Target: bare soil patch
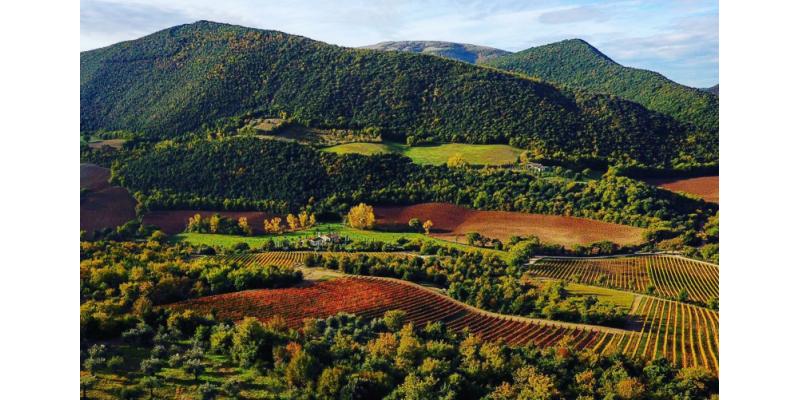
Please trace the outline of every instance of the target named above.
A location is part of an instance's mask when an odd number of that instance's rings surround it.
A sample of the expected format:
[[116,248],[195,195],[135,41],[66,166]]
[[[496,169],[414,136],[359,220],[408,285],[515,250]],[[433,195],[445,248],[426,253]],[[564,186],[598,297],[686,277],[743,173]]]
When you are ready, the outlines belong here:
[[469,232],[478,232],[485,236],[506,241],[512,236],[538,236],[544,243],[559,244],[569,247],[578,244],[584,245],[600,241],[607,240],[624,245],[641,243],[644,229],[583,218],[501,211],[478,211],[447,203],[424,203],[410,206],[374,206],[377,223],[386,227],[404,225],[412,218],[418,218],[422,221],[429,219],[434,222],[433,236],[447,240],[466,243],[465,235]]
[[687,193],[698,196],[709,202],[719,203],[719,176],[707,176],[701,177],[682,179],[660,179],[646,180],[650,184],[670,191]]
[[102,140],[91,142],[89,143],[89,147],[93,149],[99,149],[103,147],[108,146],[116,149],[120,149],[126,141],[126,139],[105,139],[107,140]]
[[211,211],[189,210],[171,210],[167,211],[153,211],[146,214],[143,218],[144,224],[157,226],[167,234],[176,234],[184,231],[187,225],[188,219],[196,214],[200,214],[203,218],[218,214],[230,218],[237,219],[241,217],[246,217],[250,226],[255,234],[261,234],[265,233],[263,227],[263,220],[273,216],[264,212],[254,211]]
[[113,228],[123,224],[137,217],[135,211],[136,201],[127,190],[118,186],[111,186],[86,193],[81,196],[80,215],[80,229],[90,233],[96,230],[107,228]]
[[93,164],[80,164],[80,185],[81,189],[98,190],[109,186],[110,170]]

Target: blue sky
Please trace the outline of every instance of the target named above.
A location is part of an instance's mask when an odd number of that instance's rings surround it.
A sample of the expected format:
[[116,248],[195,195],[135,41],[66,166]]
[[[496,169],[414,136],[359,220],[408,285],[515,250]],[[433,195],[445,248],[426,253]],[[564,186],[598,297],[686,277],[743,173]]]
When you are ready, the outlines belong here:
[[657,71],[678,82],[695,87],[706,87],[718,83],[719,14],[717,1],[563,1],[555,0],[533,1],[474,1],[458,0],[434,1],[365,0],[339,1],[312,0],[308,1],[200,0],[81,0],[81,50],[87,50],[143,36],[164,28],[203,19],[287,32],[342,46],[361,46],[389,40],[441,40],[485,45],[515,51],[570,38],[582,38],[621,64]]

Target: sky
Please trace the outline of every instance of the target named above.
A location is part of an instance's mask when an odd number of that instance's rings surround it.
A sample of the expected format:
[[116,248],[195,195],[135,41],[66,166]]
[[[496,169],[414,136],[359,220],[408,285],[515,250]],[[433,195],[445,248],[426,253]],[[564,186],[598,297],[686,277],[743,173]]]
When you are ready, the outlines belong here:
[[582,38],[622,65],[656,71],[679,83],[695,87],[708,87],[718,83],[719,9],[717,1],[693,0],[650,1],[621,0],[595,1],[535,0],[481,1],[459,0],[426,1],[374,0],[274,0],[266,1],[244,0],[81,0],[81,51],[102,47],[122,41],[134,39],[176,25],[204,20],[282,31],[342,46],[356,47],[392,40],[437,40],[476,44],[516,51],[565,39]]

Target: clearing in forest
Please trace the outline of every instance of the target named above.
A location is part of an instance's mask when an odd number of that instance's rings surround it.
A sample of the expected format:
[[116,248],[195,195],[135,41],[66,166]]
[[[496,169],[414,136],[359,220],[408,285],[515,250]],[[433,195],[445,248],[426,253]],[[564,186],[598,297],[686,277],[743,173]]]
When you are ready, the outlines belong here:
[[136,218],[136,201],[125,188],[117,186],[111,186],[108,182],[110,175],[110,170],[91,164],[80,164],[81,172],[80,225],[80,229],[90,234],[96,230],[107,228],[114,228]]
[[438,165],[445,164],[451,156],[460,155],[467,163],[477,165],[503,165],[514,164],[523,150],[507,145],[495,144],[495,145],[451,143],[449,144],[409,146],[393,142],[370,143],[360,142],[343,144],[326,148],[325,151],[341,154],[352,153],[368,155],[390,153],[395,153],[407,156],[417,164]]
[[664,189],[679,193],[683,192],[697,196],[709,202],[719,203],[719,175],[714,176],[710,176],[682,179],[658,179],[646,180],[649,184],[660,187]]

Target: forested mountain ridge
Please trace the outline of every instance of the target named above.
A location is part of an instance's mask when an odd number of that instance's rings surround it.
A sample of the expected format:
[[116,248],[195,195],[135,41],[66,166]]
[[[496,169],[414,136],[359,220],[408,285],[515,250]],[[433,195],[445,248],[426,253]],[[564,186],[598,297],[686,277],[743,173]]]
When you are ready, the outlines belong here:
[[417,141],[484,143],[506,143],[532,149],[545,158],[602,158],[613,163],[668,167],[718,161],[715,146],[695,146],[695,133],[670,117],[649,111],[638,104],[603,95],[565,91],[538,80],[440,58],[407,53],[344,48],[284,33],[202,21],[163,30],[139,39],[81,53],[81,131],[126,130],[163,138],[210,128],[234,117],[284,114],[305,125],[350,128],[378,127],[385,138],[412,138]]
[[718,97],[703,90],[684,86],[670,80],[662,75],[652,71],[627,67],[619,64],[583,40],[572,39],[533,48],[482,62],[481,64],[505,70],[524,74],[558,84],[587,90],[593,92],[613,95],[642,104],[649,109],[669,115],[680,121],[691,123],[702,129],[718,129]]
[[506,55],[511,54],[511,52],[505,50],[484,46],[470,44],[438,41],[387,41],[361,47],[359,48],[368,49],[386,51],[402,51],[426,54],[430,54],[475,64]]

